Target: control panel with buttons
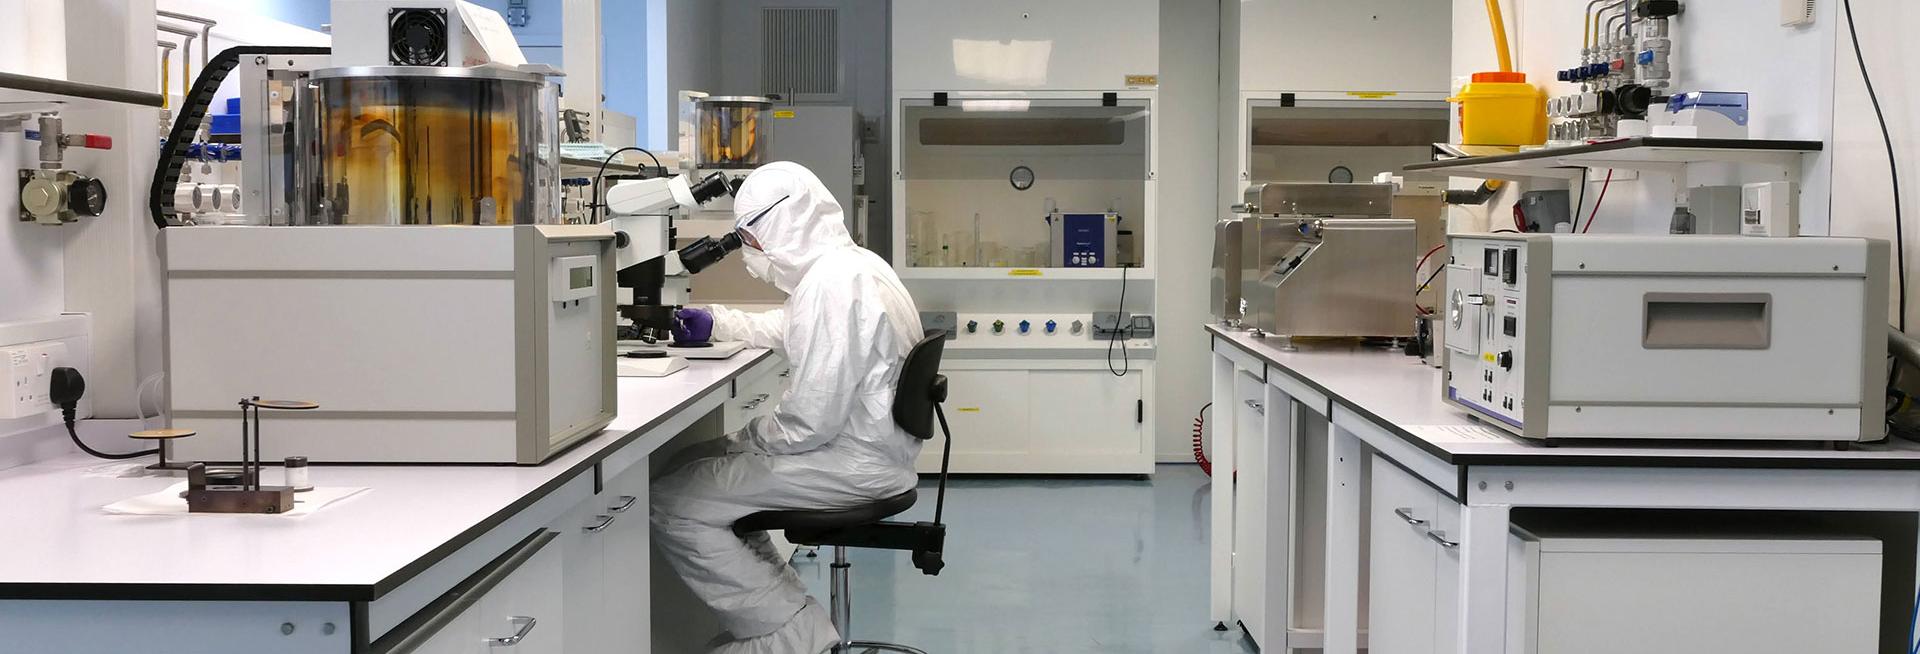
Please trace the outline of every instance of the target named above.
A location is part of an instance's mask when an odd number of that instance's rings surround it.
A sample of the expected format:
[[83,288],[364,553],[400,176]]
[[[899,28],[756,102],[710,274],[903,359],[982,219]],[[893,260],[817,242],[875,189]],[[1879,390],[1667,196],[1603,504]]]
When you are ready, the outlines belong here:
[[[1090,314],[1010,313],[954,313],[955,339],[959,345],[970,347],[1047,348],[1091,348],[1106,349],[1109,341],[1094,328],[1096,315]],[[1124,342],[1133,347],[1151,347],[1152,330],[1137,330]],[[1145,313],[1136,318],[1151,319]]]
[[1449,391],[1453,400],[1489,417],[1517,427],[1522,423],[1525,401],[1525,379],[1520,360],[1524,355],[1526,270],[1525,244],[1518,241],[1454,239],[1442,311],[1445,326],[1450,369]]

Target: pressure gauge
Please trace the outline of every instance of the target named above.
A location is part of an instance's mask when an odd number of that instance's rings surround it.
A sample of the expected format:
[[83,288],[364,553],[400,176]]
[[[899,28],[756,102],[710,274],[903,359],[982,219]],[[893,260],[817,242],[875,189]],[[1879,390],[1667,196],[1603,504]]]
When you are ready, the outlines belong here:
[[1352,183],[1354,180],[1354,174],[1352,170],[1345,166],[1336,166],[1328,173],[1328,183]]
[[107,200],[107,192],[104,184],[95,178],[79,176],[68,184],[67,195],[68,209],[76,214],[93,217],[100,216],[104,211]]
[[1022,191],[1030,189],[1033,185],[1035,181],[1035,175],[1033,170],[1029,167],[1022,165],[1015,168],[1010,172],[1009,179],[1010,184],[1015,190]]

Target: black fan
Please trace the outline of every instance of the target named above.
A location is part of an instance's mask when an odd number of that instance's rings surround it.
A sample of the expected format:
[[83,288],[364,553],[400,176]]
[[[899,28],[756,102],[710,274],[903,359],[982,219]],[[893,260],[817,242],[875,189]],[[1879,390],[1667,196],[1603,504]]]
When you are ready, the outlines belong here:
[[447,15],[445,9],[413,8],[394,8],[389,10],[389,57],[391,65],[424,66],[448,66],[449,29]]

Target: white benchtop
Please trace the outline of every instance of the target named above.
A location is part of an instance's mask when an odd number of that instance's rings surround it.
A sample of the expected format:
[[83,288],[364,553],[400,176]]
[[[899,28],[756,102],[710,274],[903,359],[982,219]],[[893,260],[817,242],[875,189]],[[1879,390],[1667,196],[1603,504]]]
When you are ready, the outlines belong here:
[[0,472],[0,522],[8,534],[0,539],[0,599],[107,599],[162,598],[333,600],[372,600],[608,457],[633,444],[651,451],[673,435],[652,432],[716,394],[724,402],[736,377],[774,358],[767,350],[746,350],[725,361],[691,361],[687,369],[665,378],[620,378],[617,417],[607,430],[538,466],[315,466],[312,475],[319,486],[367,486],[370,490],[304,517],[249,515],[134,516],[105,514],[101,505],[160,490],[181,480],[172,476],[123,478],[88,475],[87,470],[125,467],[77,454]]
[[1434,427],[1473,427],[1481,424],[1466,412],[1441,401],[1441,371],[1411,356],[1383,347],[1364,346],[1349,340],[1297,341],[1298,351],[1283,351],[1277,338],[1256,338],[1248,332],[1207,325],[1217,350],[1225,344],[1265,363],[1269,376],[1282,373],[1328,396],[1334,411],[1348,411],[1452,465],[1717,467],[1909,469],[1920,469],[1920,444],[1897,439],[1855,445],[1844,451],[1833,450],[1824,442],[1789,443],[1746,441],[1705,442],[1615,441],[1581,440],[1549,447],[1538,441],[1520,438],[1486,425],[1474,433],[1492,436],[1483,440],[1461,440],[1435,435]]

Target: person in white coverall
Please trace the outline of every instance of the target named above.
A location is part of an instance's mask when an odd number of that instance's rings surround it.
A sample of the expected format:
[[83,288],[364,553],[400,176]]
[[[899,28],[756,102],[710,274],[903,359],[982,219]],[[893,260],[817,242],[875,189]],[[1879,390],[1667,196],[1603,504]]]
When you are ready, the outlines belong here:
[[735,201],[736,229],[748,272],[790,295],[780,310],[752,314],[712,305],[713,338],[777,350],[792,365],[790,384],[771,415],[761,416],[724,440],[724,454],[696,459],[653,483],[651,518],[658,550],[694,593],[716,612],[725,630],[713,651],[816,654],[833,646],[838,638],[826,609],[807,595],[801,580],[762,532],[743,538],[730,531],[736,519],[764,510],[826,510],[852,507],[904,493],[918,484],[913,466],[921,442],[898,427],[890,416],[895,387],[906,356],[923,334],[916,306],[888,262],[853,242],[844,226],[842,209],[814,174],[800,165],[781,161],[760,167],[747,178]]

